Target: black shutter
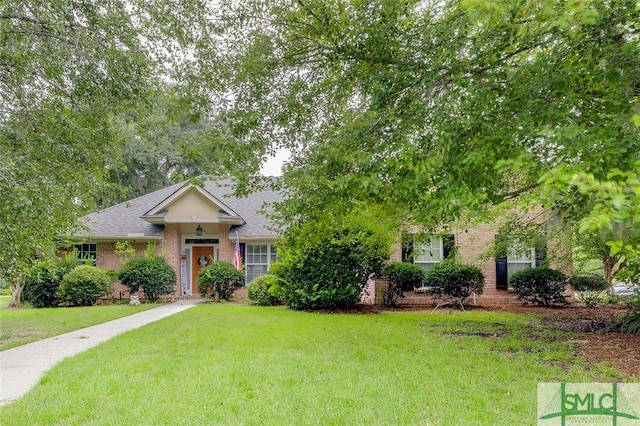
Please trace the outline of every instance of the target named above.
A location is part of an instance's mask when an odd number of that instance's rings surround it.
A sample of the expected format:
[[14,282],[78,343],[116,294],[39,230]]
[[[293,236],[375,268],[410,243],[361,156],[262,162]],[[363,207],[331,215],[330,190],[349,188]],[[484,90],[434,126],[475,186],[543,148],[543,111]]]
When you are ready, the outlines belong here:
[[496,258],[496,289],[508,289],[508,284],[507,261],[507,257]]
[[540,239],[537,243],[535,249],[535,266],[538,267],[542,265],[545,262],[547,254],[547,250],[546,239]]
[[402,238],[402,262],[413,263],[413,235],[409,234],[405,234]]
[[246,248],[246,243],[239,243],[240,248],[241,262],[244,264],[246,264],[245,258]]
[[449,235],[444,235],[442,236],[443,242],[443,254],[442,259],[448,259],[450,255],[456,254],[455,253],[455,238],[453,234],[447,234]]

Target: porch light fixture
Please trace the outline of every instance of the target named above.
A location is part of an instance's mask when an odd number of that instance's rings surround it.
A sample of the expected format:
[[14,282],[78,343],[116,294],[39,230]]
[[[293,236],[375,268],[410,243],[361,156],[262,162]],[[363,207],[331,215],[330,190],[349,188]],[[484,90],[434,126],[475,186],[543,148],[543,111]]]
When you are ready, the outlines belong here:
[[196,235],[198,236],[202,236],[203,232],[203,229],[200,224],[199,224],[196,229]]

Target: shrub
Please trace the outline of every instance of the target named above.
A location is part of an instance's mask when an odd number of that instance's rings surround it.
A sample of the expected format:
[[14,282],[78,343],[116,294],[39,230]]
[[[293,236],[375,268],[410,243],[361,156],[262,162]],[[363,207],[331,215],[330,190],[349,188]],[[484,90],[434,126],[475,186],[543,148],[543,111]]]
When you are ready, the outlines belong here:
[[484,287],[484,276],[479,267],[453,262],[443,262],[436,265],[425,273],[425,278],[427,285],[441,288],[444,295],[457,299],[460,303],[460,305],[464,305],[467,300],[473,293],[482,294]]
[[279,296],[280,284],[280,279],[276,276],[271,274],[267,274],[254,279],[248,286],[248,298],[256,304],[262,306],[273,306],[281,304],[282,302]]
[[425,277],[425,271],[419,266],[413,263],[401,262],[393,262],[386,265],[381,275],[387,280],[387,286],[384,291],[383,296],[383,304],[386,306],[394,306],[399,298],[404,297],[404,292],[420,286],[422,281]]
[[380,274],[390,254],[390,241],[386,241],[385,236],[366,224],[337,224],[330,219],[325,222],[317,222],[305,224],[297,228],[290,229],[278,246],[280,261],[272,267],[271,272],[283,279],[281,288],[284,302],[290,307],[296,309],[332,309],[352,306],[359,302],[369,278]]
[[587,275],[574,275],[570,277],[568,282],[575,291],[581,292],[594,291],[599,292],[608,289],[610,286],[609,282],[604,279],[604,277],[598,275],[592,274]]
[[173,293],[177,278],[175,271],[167,262],[165,258],[152,254],[148,254],[143,257],[139,257],[128,260],[123,266],[119,273],[119,277],[122,284],[128,287],[131,293],[136,293],[141,288],[149,301],[156,301],[160,296]]
[[111,281],[107,272],[96,267],[87,265],[81,265],[76,267],[67,274],[66,274],[61,283],[59,288],[58,295],[61,301],[71,302],[76,305],[88,306],[94,304],[101,297],[109,293]]
[[629,312],[623,317],[623,322],[626,333],[640,334],[640,294],[636,294],[626,301],[627,307],[629,308]]
[[23,300],[30,303],[33,307],[37,308],[56,307],[60,302],[58,295],[58,291],[61,282],[65,275],[74,268],[82,263],[78,258],[68,258],[63,261],[56,258],[51,258],[40,261],[30,269],[26,279],[26,283],[22,295]]
[[509,284],[518,294],[518,299],[544,306],[550,306],[554,304],[568,304],[566,297],[563,293],[565,291],[567,278],[562,272],[546,267],[538,267],[536,268],[531,268],[516,272],[509,279]]
[[199,272],[197,280],[198,284],[198,291],[202,297],[212,299],[216,301],[223,300],[229,300],[232,296],[235,289],[242,287],[245,283],[245,275],[234,267],[231,263],[224,261],[219,261],[211,264],[205,267]]
[[598,304],[607,303],[609,299],[607,292],[601,291],[584,291],[581,293],[576,295],[576,300],[583,302],[587,308],[594,308],[598,306]]

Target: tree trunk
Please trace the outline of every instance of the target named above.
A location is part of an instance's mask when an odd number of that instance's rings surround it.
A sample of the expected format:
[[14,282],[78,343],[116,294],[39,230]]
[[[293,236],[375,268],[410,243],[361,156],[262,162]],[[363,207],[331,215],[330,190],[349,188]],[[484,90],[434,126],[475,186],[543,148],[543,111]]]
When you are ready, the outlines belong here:
[[603,263],[604,277],[609,284],[611,285],[612,284],[613,274],[613,269],[615,265],[616,261],[617,260],[609,256],[605,256],[603,259]]
[[12,295],[12,299],[8,307],[17,307],[21,306],[21,295],[23,290],[25,286],[25,281],[14,281],[10,284]]

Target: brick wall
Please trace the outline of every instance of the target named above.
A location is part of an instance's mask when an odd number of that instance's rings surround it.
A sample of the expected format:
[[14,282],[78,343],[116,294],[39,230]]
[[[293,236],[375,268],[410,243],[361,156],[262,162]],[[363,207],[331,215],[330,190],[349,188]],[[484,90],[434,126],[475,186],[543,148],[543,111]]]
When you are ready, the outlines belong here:
[[229,234],[230,224],[219,224],[219,260],[224,261],[232,262],[235,248],[235,234],[231,239]]
[[[97,253],[97,267],[107,270],[120,270],[122,266],[122,257],[115,252],[116,246],[116,241],[102,241],[96,243]],[[130,295],[128,288],[117,281],[114,285],[111,297],[118,299],[129,299]],[[135,256],[139,256],[143,255],[147,247],[148,242],[136,242],[134,241],[129,243],[135,248]],[[162,244],[156,242],[156,251],[159,255],[162,248]],[[142,292],[138,292],[137,294],[142,297]]]
[[164,254],[169,264],[176,272],[177,280],[174,289],[174,294],[177,296],[181,294],[180,277],[181,238],[178,224],[167,224],[163,232],[163,241],[158,247],[157,253],[161,255]]
[[[496,288],[496,272],[495,259],[487,252],[492,248],[499,224],[484,224],[465,230],[453,230],[456,246],[460,259],[463,263],[478,266],[483,272],[485,279],[485,285],[483,294],[471,299],[469,303],[481,305],[506,304],[520,304],[515,293],[511,291]],[[562,231],[555,230],[550,232],[547,244],[547,254],[551,266],[563,270],[566,274],[571,274],[571,248],[570,241]],[[377,304],[382,303],[382,293],[386,285],[385,281],[378,280],[368,282],[362,303]],[[431,295],[411,291],[404,294],[405,298],[399,300],[397,305],[432,305],[438,301]],[[390,261],[401,261],[401,243],[395,243]],[[568,296],[573,296],[568,292]]]

